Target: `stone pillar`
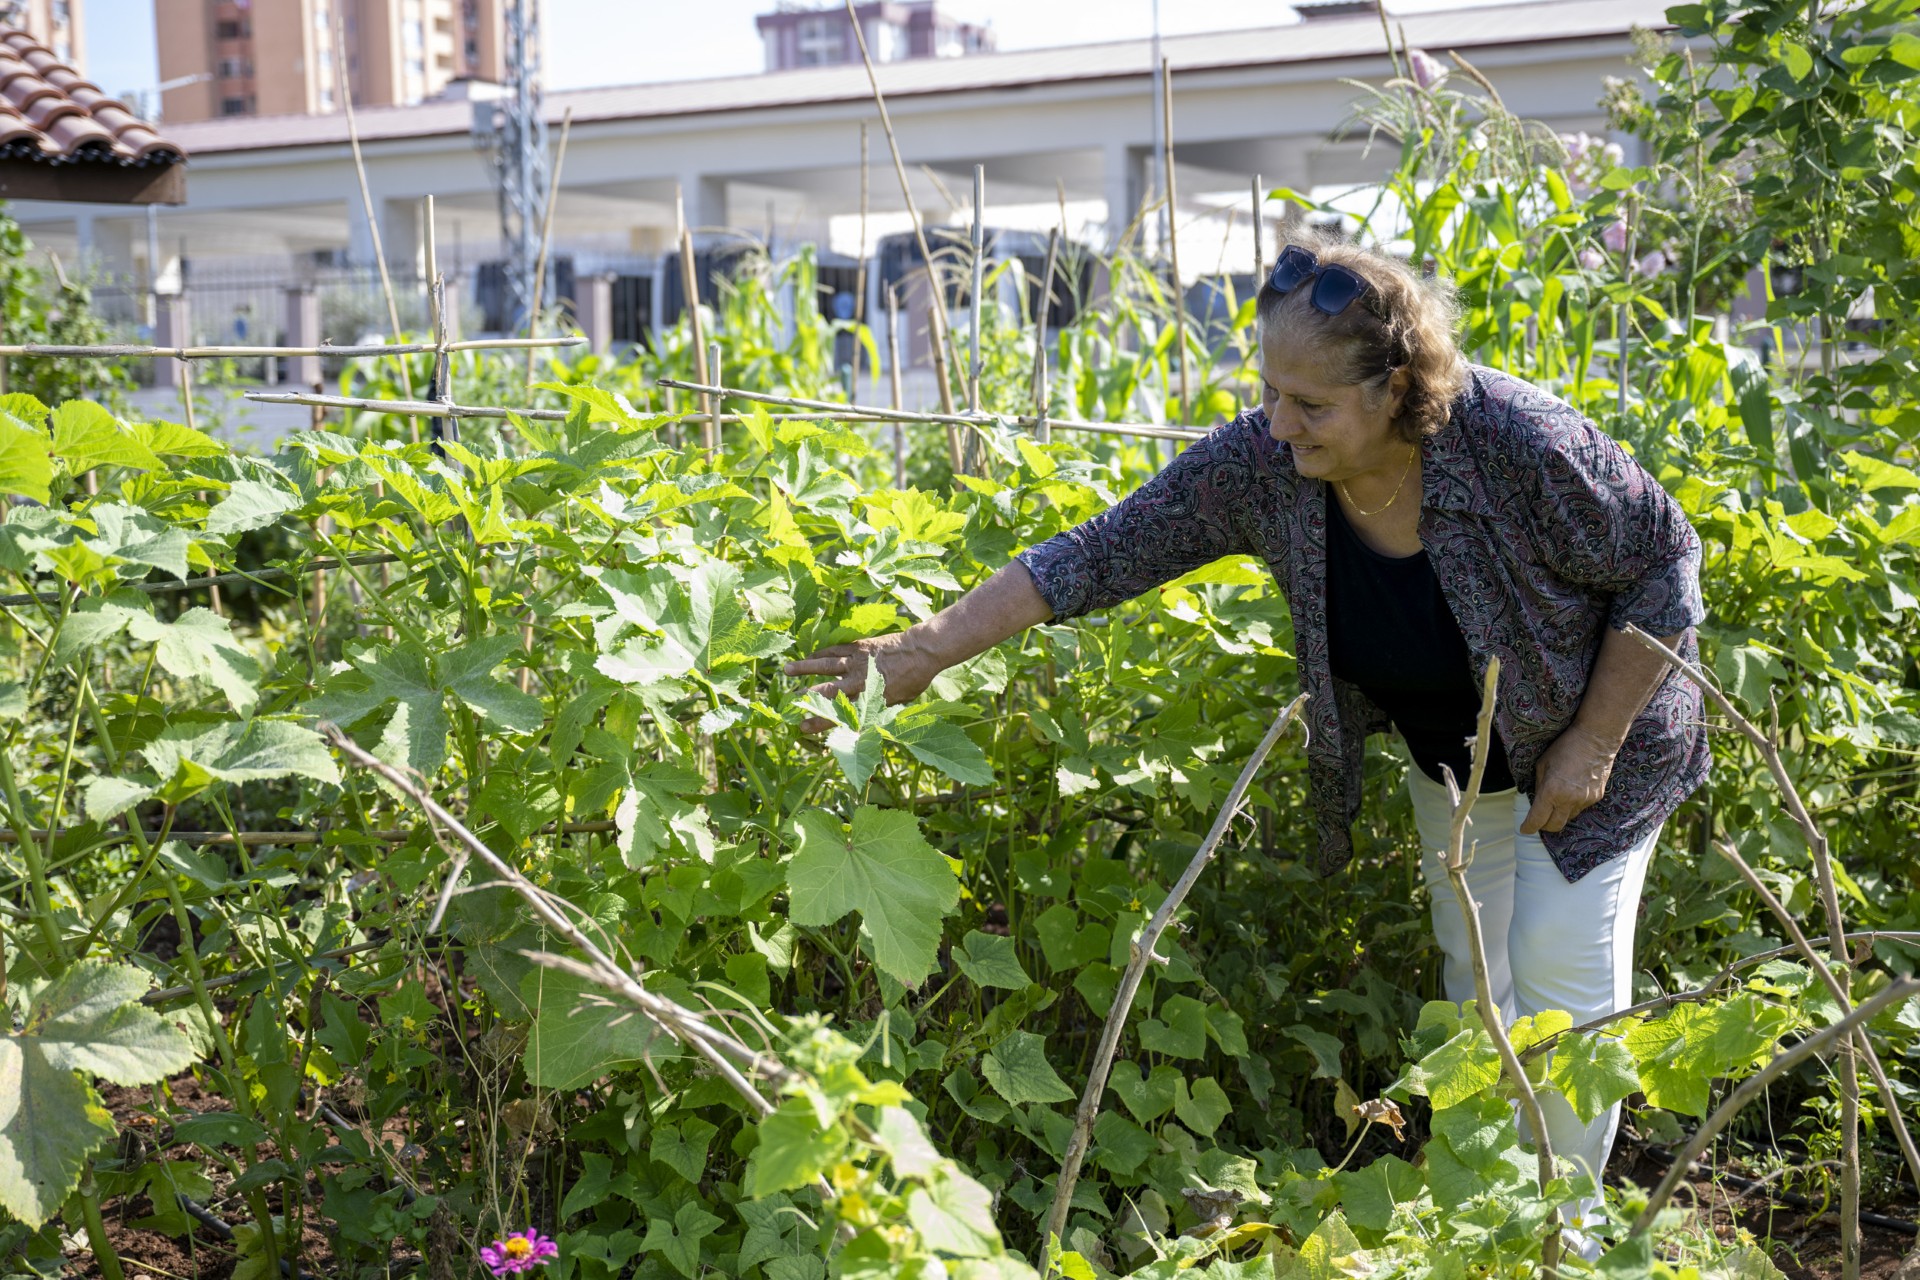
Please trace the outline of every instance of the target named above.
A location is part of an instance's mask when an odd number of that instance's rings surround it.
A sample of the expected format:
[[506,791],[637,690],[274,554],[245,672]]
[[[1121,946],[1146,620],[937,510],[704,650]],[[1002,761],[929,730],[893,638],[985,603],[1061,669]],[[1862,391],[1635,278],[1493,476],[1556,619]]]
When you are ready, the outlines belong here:
[[[296,347],[318,346],[322,342],[320,301],[317,292],[309,286],[296,286],[285,290],[285,345]],[[286,358],[282,365],[283,380],[303,389],[323,380],[320,356],[294,356]]]
[[576,281],[574,307],[576,324],[588,340],[588,350],[597,355],[605,354],[611,349],[613,341],[613,285],[616,277],[610,273],[597,273],[578,277]]
[[[165,296],[159,299],[154,345],[164,347],[182,347],[192,345],[190,303],[187,296]],[[160,375],[168,386],[179,387],[187,380],[184,362],[173,360],[159,361],[165,371]]]
[[1103,149],[1103,190],[1107,206],[1108,250],[1117,249],[1121,237],[1133,223],[1144,197],[1146,181],[1144,154],[1124,142],[1108,142]]
[[[426,281],[424,212],[420,199],[412,197],[380,199],[376,206],[380,211],[383,248],[397,288],[403,280],[423,285]],[[402,323],[409,323],[403,314]]]
[[699,239],[704,229],[708,231],[729,226],[727,179],[697,174],[682,174],[679,183],[685,207],[687,224]]

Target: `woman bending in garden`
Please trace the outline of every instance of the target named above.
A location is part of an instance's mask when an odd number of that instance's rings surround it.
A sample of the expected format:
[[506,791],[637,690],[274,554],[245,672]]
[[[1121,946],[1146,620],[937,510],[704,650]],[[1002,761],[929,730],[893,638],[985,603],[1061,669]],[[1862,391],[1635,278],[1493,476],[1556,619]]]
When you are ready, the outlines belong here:
[[[1493,994],[1507,1020],[1558,1008],[1582,1023],[1630,1005],[1634,925],[1648,863],[1664,821],[1707,774],[1699,691],[1622,630],[1633,623],[1693,658],[1701,544],[1677,505],[1625,451],[1564,402],[1506,374],[1465,364],[1454,342],[1452,301],[1443,283],[1419,279],[1400,262],[1351,244],[1289,244],[1259,294],[1263,404],[1194,443],[1142,488],[1107,512],[1026,552],[947,609],[902,633],[831,647],[787,667],[789,675],[833,677],[821,690],[857,693],[872,657],[894,702],[917,697],[937,674],[1032,626],[1116,605],[1226,555],[1251,554],[1266,561],[1289,602],[1301,687],[1309,696],[1309,773],[1321,874],[1336,874],[1352,857],[1351,825],[1360,806],[1364,739],[1394,727],[1411,751],[1409,782],[1449,1000],[1475,996],[1465,923],[1443,870],[1450,814],[1442,767],[1466,779],[1482,678],[1492,657],[1502,662],[1488,767],[1466,836],[1475,851],[1467,881],[1482,913]],[[1554,1151],[1598,1179],[1612,1145],[1618,1107],[1583,1127],[1562,1097],[1544,1097]]]

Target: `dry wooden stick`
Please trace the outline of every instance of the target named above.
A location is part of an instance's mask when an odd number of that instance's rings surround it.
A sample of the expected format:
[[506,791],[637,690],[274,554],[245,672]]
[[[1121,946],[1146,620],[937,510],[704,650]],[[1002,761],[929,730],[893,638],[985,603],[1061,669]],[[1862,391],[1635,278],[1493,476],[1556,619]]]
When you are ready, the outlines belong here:
[[[553,224],[570,132],[573,110],[570,105],[565,108],[554,162],[550,171],[548,197],[543,214],[542,232],[532,290],[531,306],[528,319],[528,337],[536,336],[552,238]],[[528,349],[525,388],[532,389],[535,369],[534,350]]]
[[540,889],[440,805],[408,775],[370,755],[334,724],[321,722],[318,728],[347,762],[374,773],[405,796],[525,902],[542,923],[587,958],[584,962],[550,954],[532,954],[538,963],[588,979],[638,1011],[662,1031],[706,1060],[762,1117],[773,1110],[772,1104],[743,1076],[736,1062],[760,1077],[781,1084],[794,1078],[784,1064],[710,1025],[704,1015],[648,990],[577,925],[571,915],[556,904],[555,896]]
[[[1843,1013],[1851,1012],[1852,1007],[1849,991],[1815,950],[1793,916],[1759,878],[1753,869],[1728,841],[1715,840],[1714,848],[1732,864],[1767,908],[1780,922],[1797,950],[1825,985]],[[1852,1038],[1869,1068],[1916,1187],[1920,1189],[1920,1153],[1900,1111],[1900,1104],[1867,1033],[1863,1028]],[[1845,955],[1836,958],[1845,963]]]
[[[844,0],[870,84],[920,254],[926,266],[933,293],[933,343],[937,368],[945,365],[944,353],[951,339],[944,290],[926,236],[923,222],[914,199],[896,136],[853,0]],[[955,408],[950,384],[943,373],[939,385],[942,411],[951,415]]]
[[868,227],[870,178],[869,169],[869,132],[867,123],[863,120],[860,125],[860,194],[858,266],[856,276],[853,357],[854,386],[858,389],[861,372],[862,345],[858,339],[858,329],[868,322],[865,308],[868,264]]
[[[344,563],[356,566],[392,563],[404,558],[394,553],[348,557],[345,562],[335,558],[316,559],[302,566],[285,568],[274,567],[251,571],[238,571],[159,583],[118,583],[115,589],[129,589],[152,595],[159,595],[242,582],[258,583],[274,579],[339,568]],[[40,603],[59,603],[65,594],[61,590],[0,596],[0,607],[12,607]]]
[[1049,241],[1040,300],[1040,313],[1035,319],[1036,348],[1033,375],[1035,410],[1034,434],[1037,441],[1043,444],[1051,442],[1051,426],[1048,420],[1049,399],[1047,341],[1047,323],[1053,303],[1053,285],[1057,264],[1062,229],[1056,228],[1049,231]]
[[[372,358],[438,352],[440,344],[428,343],[390,343],[341,346],[325,343],[315,346],[200,346],[166,347],[136,344],[108,344],[75,346],[40,344],[0,346],[0,357],[121,359],[125,358],[182,360],[305,357]],[[474,339],[447,343],[447,351],[510,349],[533,347],[569,347],[583,345],[588,339],[579,335],[536,339],[512,338]]]
[[1765,1067],[1739,1084],[1723,1104],[1705,1120],[1679,1154],[1628,1233],[1636,1236],[1648,1230],[1692,1165],[1741,1108],[1761,1094],[1778,1077],[1808,1057],[1833,1045],[1835,1041],[1850,1042],[1855,1032],[1890,1007],[1920,993],[1920,980],[1908,978],[1895,981],[1878,995],[1855,1008],[1850,1014],[1774,1057]]
[[[1538,1182],[1543,1195],[1557,1173],[1543,1109],[1503,1023],[1501,1011],[1493,999],[1479,911],[1465,877],[1474,852],[1465,846],[1465,833],[1473,806],[1479,798],[1491,742],[1500,660],[1493,657],[1484,676],[1482,700],[1474,740],[1468,783],[1463,793],[1449,767],[1442,766],[1452,810],[1445,864],[1449,881],[1465,921],[1481,1023],[1498,1051],[1505,1077],[1518,1094],[1522,1110],[1532,1128],[1536,1149]],[[1557,1276],[1560,1247],[1560,1218],[1557,1208],[1549,1211],[1542,1246],[1541,1271],[1550,1280]],[[1592,1170],[1597,1190],[1600,1171]]]
[[[707,412],[704,433],[704,446],[707,453],[712,456],[718,452],[721,442],[721,420],[724,396],[717,394],[707,396]],[[722,346],[717,340],[709,344],[707,356],[707,366],[711,380],[716,385],[722,384]]]
[[[1781,795],[1788,812],[1808,844],[1828,925],[1830,954],[1840,969],[1836,976],[1844,993],[1851,991],[1851,966],[1844,940],[1846,930],[1827,840],[1809,813],[1783,762],[1776,742],[1744,716],[1707,673],[1638,626],[1629,625],[1626,632],[1684,674],[1728,717],[1736,731],[1758,750]],[[1841,1045],[1841,1066],[1842,1194],[1841,1225],[1843,1270],[1846,1280],[1858,1280],[1860,1257],[1859,1214],[1860,1210],[1859,1075],[1854,1043],[1850,1038]]]
[[1167,229],[1175,313],[1175,341],[1179,382],[1179,400],[1183,425],[1191,419],[1188,356],[1186,345],[1186,309],[1178,253],[1177,204],[1173,141],[1172,87],[1170,61],[1163,57],[1161,64],[1163,131],[1162,129],[1163,167],[1165,171],[1165,194],[1168,206]]
[[679,260],[683,292],[688,315],[696,381],[706,384],[710,379],[698,294],[698,276],[691,230],[686,221],[683,190],[676,184],[675,204],[678,233]]
[[[155,831],[141,832],[147,842],[174,841],[193,847],[284,847],[318,845],[324,842],[328,831],[239,831]],[[603,834],[615,831],[618,825],[609,819],[544,825],[531,835],[568,834]],[[410,840],[416,832],[410,828],[386,828],[352,833],[379,843],[400,844]],[[119,843],[134,838],[132,831],[109,828],[98,833],[100,845]],[[0,845],[17,843],[18,833],[9,828],[0,830]],[[28,834],[34,840],[45,841],[47,832],[33,828]],[[56,839],[70,833],[61,831],[54,834]]]
[[1179,879],[1130,946],[1130,958],[1114,996],[1075,1117],[1072,1133],[1058,1177],[1042,1240],[1043,1253],[1050,1257],[1052,1242],[1061,1237],[1077,1177],[1087,1151],[1114,1058],[1135,997],[1150,962],[1166,963],[1155,951],[1159,938],[1209,862],[1235,816],[1259,767],[1308,700],[1303,693],[1281,710],[1245,765],[1217,815],[1211,829]]
[[[1006,418],[899,411],[864,405],[836,405],[830,402],[691,383],[669,378],[656,379],[658,386],[714,394],[761,403],[814,409],[846,421],[881,421],[978,427],[994,421],[1004,421],[1017,426],[1032,426],[1036,420],[1026,416]],[[1181,440],[1197,440],[1206,433],[1137,424],[1103,423],[1069,419],[1051,419],[1053,427],[1074,431]]]
[[[900,366],[898,297],[896,289],[889,288],[887,315],[888,327],[887,346],[891,405],[894,412],[900,412],[903,407],[903,373]],[[892,427],[895,487],[905,489],[906,443],[904,425],[896,420]]]
[[1252,177],[1252,224],[1255,260],[1253,278],[1256,297],[1263,283],[1266,270],[1264,259],[1264,220],[1263,216],[1264,196],[1263,192],[1264,180],[1259,174]]

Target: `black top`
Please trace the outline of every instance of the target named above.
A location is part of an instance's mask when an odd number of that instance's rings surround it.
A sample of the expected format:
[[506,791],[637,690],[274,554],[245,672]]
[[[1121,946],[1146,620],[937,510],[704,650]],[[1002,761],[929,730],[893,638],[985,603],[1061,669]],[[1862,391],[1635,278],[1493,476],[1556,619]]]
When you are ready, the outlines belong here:
[[[1467,645],[1424,550],[1409,557],[1389,557],[1369,548],[1348,522],[1337,496],[1329,492],[1327,545],[1329,657],[1332,675],[1358,686],[1393,722],[1406,741],[1415,764],[1434,781],[1441,781],[1444,764],[1464,786],[1471,766],[1469,742],[1474,733],[1480,702]],[[1482,792],[1505,790],[1514,786],[1504,745],[1494,731]]]

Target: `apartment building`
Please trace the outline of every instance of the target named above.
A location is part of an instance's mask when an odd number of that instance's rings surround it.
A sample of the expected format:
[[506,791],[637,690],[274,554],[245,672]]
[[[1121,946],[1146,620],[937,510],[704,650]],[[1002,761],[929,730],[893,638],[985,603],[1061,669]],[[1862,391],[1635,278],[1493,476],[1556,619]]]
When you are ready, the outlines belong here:
[[504,77],[503,0],[155,0],[160,75],[163,81],[192,80],[163,93],[163,117],[172,124],[220,117],[329,114],[344,109],[343,94],[350,88],[356,106],[406,105],[433,98],[458,79],[501,81]]
[[85,57],[83,11],[83,0],[0,0],[0,23],[23,30],[48,49],[62,62],[83,70]]
[[[960,21],[942,10],[937,0],[869,0],[854,6],[868,50],[876,62],[955,57],[994,51],[997,43],[992,27]],[[766,71],[857,63],[861,58],[853,23],[843,5],[822,0],[781,0],[774,12],[759,15],[755,22],[763,40]]]

